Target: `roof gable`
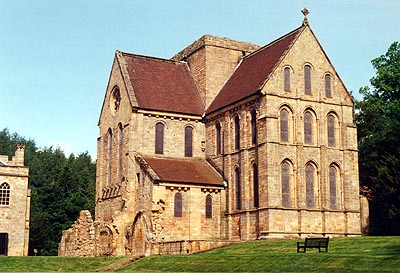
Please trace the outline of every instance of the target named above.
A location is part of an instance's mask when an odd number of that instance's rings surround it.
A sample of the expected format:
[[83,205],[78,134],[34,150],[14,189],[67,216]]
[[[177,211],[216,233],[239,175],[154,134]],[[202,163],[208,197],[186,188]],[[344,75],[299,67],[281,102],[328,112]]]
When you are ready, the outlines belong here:
[[120,52],[120,60],[121,70],[125,70],[124,76],[129,78],[124,80],[131,85],[135,103],[131,106],[145,109],[199,115],[204,114],[204,105],[201,99],[197,88],[186,63],[125,53]]
[[323,55],[324,55],[327,61],[333,70],[335,74],[335,75],[339,81],[345,92],[344,96],[346,96],[342,99],[348,103],[352,104],[353,106],[354,102],[353,98],[342,80],[340,76],[337,72],[335,68],[330,59],[323,48],[316,36],[310,27],[308,27],[309,30],[311,34],[314,38]]
[[223,186],[223,179],[206,161],[192,158],[180,159],[163,158],[153,157],[144,157],[143,159],[157,176],[152,178],[157,181],[168,182],[192,184],[210,185],[217,186]]
[[278,39],[247,56],[244,57],[233,74],[232,74],[212,103],[211,103],[206,112],[210,113],[245,98],[255,94],[260,90],[269,76],[291,46],[303,30],[305,26],[302,26]]

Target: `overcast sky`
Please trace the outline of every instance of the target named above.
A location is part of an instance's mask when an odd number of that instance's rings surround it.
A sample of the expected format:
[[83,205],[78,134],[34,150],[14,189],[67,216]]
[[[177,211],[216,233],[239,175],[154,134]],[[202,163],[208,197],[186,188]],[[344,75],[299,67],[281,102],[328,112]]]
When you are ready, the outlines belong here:
[[87,151],[95,157],[98,133],[97,123],[109,76],[115,50],[164,58],[169,58],[204,34],[210,34],[264,45],[300,26],[303,18],[300,11],[306,6],[310,12],[308,19],[313,30],[348,89],[356,95],[360,87],[368,85],[370,79],[375,73],[371,66],[371,60],[385,53],[392,42],[400,40],[400,1],[396,0],[274,0],[221,0],[161,0],[157,1],[147,0],[108,0],[58,0],[0,0],[0,130],[6,128],[28,138],[34,139],[39,148],[61,145],[68,156],[71,151],[76,154]]

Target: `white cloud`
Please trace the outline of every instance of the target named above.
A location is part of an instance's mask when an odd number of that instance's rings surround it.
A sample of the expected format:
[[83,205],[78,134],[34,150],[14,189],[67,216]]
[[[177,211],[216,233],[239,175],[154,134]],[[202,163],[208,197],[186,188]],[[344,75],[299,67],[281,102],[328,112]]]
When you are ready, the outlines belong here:
[[73,146],[71,144],[60,141],[50,141],[47,146],[50,147],[50,146],[54,148],[55,149],[59,148],[59,149],[63,151],[66,157],[69,157],[73,150]]

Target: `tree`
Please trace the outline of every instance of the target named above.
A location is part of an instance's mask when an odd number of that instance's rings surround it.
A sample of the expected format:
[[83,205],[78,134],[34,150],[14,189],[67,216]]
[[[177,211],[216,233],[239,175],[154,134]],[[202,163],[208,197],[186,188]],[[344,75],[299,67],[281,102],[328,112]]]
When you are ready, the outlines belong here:
[[67,159],[60,149],[47,148],[39,149],[33,140],[27,140],[16,133],[10,133],[7,129],[3,129],[0,133],[0,154],[12,156],[15,152],[16,143],[21,143],[25,144],[25,166],[29,166],[29,185],[31,192],[30,235],[29,251],[30,255],[34,254],[34,249],[37,249],[39,255],[57,255],[58,245],[61,239],[62,231],[70,227],[72,223],[76,220],[81,209],[87,209],[94,213],[95,186],[96,166],[87,152],[80,154],[76,157],[72,154]]
[[400,122],[400,42],[394,42],[389,48],[386,54],[372,60],[372,64],[376,71],[376,75],[369,80],[373,88],[367,87],[360,88],[360,92],[363,96],[363,100],[356,103],[356,115],[355,119],[358,127],[359,151],[359,160],[360,180],[362,185],[371,189],[376,197],[370,204],[370,213],[371,233],[376,234],[400,235],[400,231],[398,227],[400,220]]

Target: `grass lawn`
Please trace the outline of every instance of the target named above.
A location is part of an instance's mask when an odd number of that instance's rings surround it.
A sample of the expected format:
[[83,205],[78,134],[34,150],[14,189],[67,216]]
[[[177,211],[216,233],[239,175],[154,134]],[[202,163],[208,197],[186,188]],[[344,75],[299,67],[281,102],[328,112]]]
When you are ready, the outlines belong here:
[[[242,243],[200,254],[161,256],[147,257],[118,270],[120,271],[131,272],[267,272],[388,272],[400,272],[400,237],[356,237],[354,238],[336,238],[329,240],[329,253],[320,253],[316,250],[307,250],[307,253],[296,253],[296,240],[268,241],[259,241]],[[95,271],[115,262],[121,261],[127,257],[107,258],[78,258],[56,257],[0,257],[0,272],[55,271],[65,272],[80,271]]]
[[124,257],[98,257],[94,258],[90,257],[81,258],[69,257],[56,257],[42,256],[32,257],[34,256],[26,257],[10,257],[0,256],[0,272],[72,272],[76,271],[87,272],[93,272],[108,265],[126,258]]
[[274,241],[261,241],[242,243],[228,247],[200,254],[175,256],[162,256],[148,257],[119,270],[122,271],[151,272],[149,271],[169,272],[290,272],[400,272],[400,237],[357,237],[353,238],[335,238],[330,240],[328,253],[318,253],[318,250],[307,250],[307,253],[297,253],[296,240]]

